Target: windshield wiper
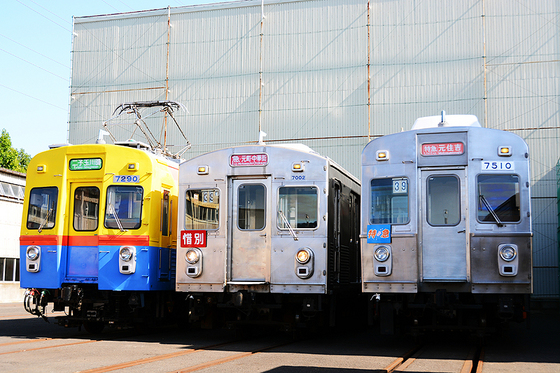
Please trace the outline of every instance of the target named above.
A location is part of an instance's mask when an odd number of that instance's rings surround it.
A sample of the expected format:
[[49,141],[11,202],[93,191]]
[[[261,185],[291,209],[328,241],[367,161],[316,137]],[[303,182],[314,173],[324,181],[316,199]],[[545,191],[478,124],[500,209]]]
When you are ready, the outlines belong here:
[[288,228],[290,233],[295,241],[298,241],[298,238],[294,230],[288,220],[284,214],[281,210],[278,210],[279,213],[283,221]]
[[44,226],[47,224],[48,220],[49,217],[52,211],[52,209],[48,209],[47,212],[45,219],[43,220],[38,229],[38,233],[41,233]]
[[480,195],[480,199],[483,203],[492,216],[496,222],[498,226],[498,227],[502,227],[503,225],[502,221],[500,220],[498,216],[485,197],[481,194]]
[[122,224],[118,216],[114,207],[110,202],[109,204],[109,211],[113,216],[117,224],[118,229],[122,232],[124,232],[128,230],[124,229]]

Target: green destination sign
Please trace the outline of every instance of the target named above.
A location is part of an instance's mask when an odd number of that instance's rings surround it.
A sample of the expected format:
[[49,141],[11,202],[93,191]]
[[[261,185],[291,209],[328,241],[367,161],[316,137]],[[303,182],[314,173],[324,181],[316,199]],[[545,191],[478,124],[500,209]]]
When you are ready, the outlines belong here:
[[74,159],[70,160],[69,167],[70,171],[89,170],[98,170],[102,168],[102,159],[98,158],[94,158],[90,159]]

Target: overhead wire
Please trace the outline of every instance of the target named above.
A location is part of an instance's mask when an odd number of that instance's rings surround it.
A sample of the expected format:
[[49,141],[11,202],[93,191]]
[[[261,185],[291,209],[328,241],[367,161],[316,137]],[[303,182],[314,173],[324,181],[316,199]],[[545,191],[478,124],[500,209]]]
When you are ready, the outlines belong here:
[[34,9],[30,7],[26,4],[20,1],[21,0],[16,0],[17,2],[31,10],[36,13],[50,21],[55,24],[67,31],[71,33],[72,33],[72,30],[70,30],[58,23],[41,13]]

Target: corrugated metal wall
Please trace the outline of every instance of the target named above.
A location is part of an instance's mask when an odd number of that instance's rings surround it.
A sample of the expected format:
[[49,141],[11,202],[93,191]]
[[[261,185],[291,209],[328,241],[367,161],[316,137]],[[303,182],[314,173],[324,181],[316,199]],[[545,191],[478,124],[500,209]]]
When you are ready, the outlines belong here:
[[[471,0],[450,3],[446,0],[416,1],[319,0],[297,1],[289,0],[265,1],[263,9],[259,0],[170,9],[170,28],[167,10],[76,18],[74,27],[72,93],[68,141],[75,143],[94,142],[103,121],[111,117],[112,110],[122,102],[170,98],[184,103],[190,111],[177,116],[193,146],[184,156],[191,157],[210,150],[257,140],[259,129],[266,131],[268,142],[291,141],[301,142],[332,158],[359,177],[359,154],[370,136],[378,136],[410,128],[416,117],[438,114],[443,109],[449,114],[474,114],[488,127],[513,131],[526,139],[532,151],[535,295],[541,297],[558,297],[558,271],[556,186],[555,165],[559,157],[560,27],[558,22],[560,1],[536,0],[501,1]],[[171,127],[168,142],[178,151],[185,141]],[[131,126],[113,126],[112,130],[122,139],[128,138],[135,129]],[[161,122],[155,119],[148,123],[158,129]],[[137,130],[132,137],[142,140]]]

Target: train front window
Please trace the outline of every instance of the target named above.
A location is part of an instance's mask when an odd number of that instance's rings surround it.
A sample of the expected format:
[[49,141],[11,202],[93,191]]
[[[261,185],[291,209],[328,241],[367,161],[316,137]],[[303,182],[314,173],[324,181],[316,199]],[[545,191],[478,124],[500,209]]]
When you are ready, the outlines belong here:
[[427,183],[427,206],[428,224],[435,226],[453,226],[459,224],[460,220],[460,186],[459,179],[454,175],[438,176],[429,176]]
[[[477,181],[478,197],[477,219],[481,222],[495,223],[506,222],[520,222],[520,205],[519,178],[517,175],[505,174],[494,174],[492,175],[478,175]],[[497,217],[498,221],[494,218]]]
[[409,222],[408,201],[408,179],[402,177],[396,178],[375,179],[371,180],[371,207],[370,224],[405,224]]
[[192,229],[215,230],[219,228],[219,190],[215,188],[210,189],[192,189],[186,191],[185,227],[187,229]]
[[279,229],[289,229],[290,227],[294,229],[312,229],[317,228],[318,222],[317,218],[318,214],[318,190],[314,187],[279,187],[279,193],[278,216],[278,225]]
[[99,201],[100,193],[98,187],[79,187],[75,189],[74,198],[74,211],[73,226],[75,231],[93,231],[97,229],[99,216]]
[[143,188],[138,186],[109,186],[107,189],[107,199],[105,211],[105,227],[111,229],[137,229],[141,227],[143,196]]
[[239,186],[238,191],[238,226],[240,230],[262,230],[265,226],[265,207],[266,195],[265,186],[261,184],[244,184]]
[[58,189],[55,187],[48,187],[44,188],[33,188],[30,193],[29,202],[27,221],[27,229],[35,229],[39,230],[46,229],[51,229],[55,226],[57,207]]

